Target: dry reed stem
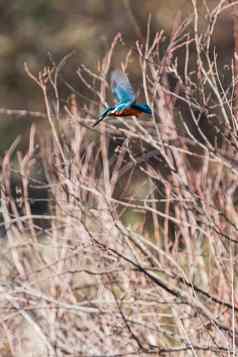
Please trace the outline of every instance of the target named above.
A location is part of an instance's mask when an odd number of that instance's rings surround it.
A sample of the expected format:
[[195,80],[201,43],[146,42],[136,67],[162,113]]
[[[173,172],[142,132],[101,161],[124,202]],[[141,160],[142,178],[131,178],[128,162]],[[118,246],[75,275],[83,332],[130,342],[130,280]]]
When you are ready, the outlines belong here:
[[[206,52],[210,45],[215,22],[209,25],[205,34],[207,47],[202,47],[204,39],[199,32],[199,13],[194,0],[194,37],[187,35],[187,24],[182,23],[173,31],[167,51],[163,54],[161,48],[161,33],[150,39],[150,23],[147,29],[147,41],[145,45],[137,44],[145,94],[153,109],[152,121],[130,119],[110,124],[105,121],[99,129],[99,146],[94,136],[98,131],[87,130],[92,118],[82,118],[80,113],[68,111],[62,137],[55,130],[54,122],[60,111],[50,112],[51,105],[45,86],[40,82],[52,131],[51,155],[44,157],[44,165],[54,201],[51,214],[44,217],[52,223],[35,245],[25,238],[23,245],[14,247],[12,258],[17,271],[12,283],[5,287],[0,301],[4,323],[2,329],[4,342],[9,341],[9,348],[16,357],[24,355],[24,349],[33,338],[26,327],[30,325],[35,329],[34,341],[41,341],[45,348],[44,355],[57,356],[71,355],[86,356],[160,355],[165,356],[235,356],[237,336],[237,255],[238,229],[235,199],[237,188],[237,168],[234,163],[235,157],[225,158],[223,147],[217,148],[200,127],[197,112],[206,108],[208,117],[217,105],[224,131],[232,132],[231,119],[231,100],[220,79],[215,56],[209,57]],[[34,128],[32,128],[29,149],[21,163],[21,176],[23,181],[26,212],[24,217],[12,216],[6,201],[10,192],[10,178],[11,156],[15,146],[7,153],[3,162],[3,177],[2,196],[5,224],[13,228],[8,232],[12,245],[15,239],[21,240],[26,233],[24,222],[30,222],[30,237],[35,234],[34,224],[27,195],[34,149]],[[117,35],[97,75],[84,66],[80,67],[80,79],[91,78],[86,86],[94,91],[93,81],[99,80],[101,84],[99,96],[101,103],[106,103],[106,81],[115,47],[121,36]],[[198,97],[194,94],[194,74],[190,70],[191,42],[196,44],[196,80],[199,80]],[[175,61],[176,51],[184,46],[185,53],[184,74],[179,73]],[[187,107],[190,122],[183,116],[183,131],[178,130],[177,121],[181,103]],[[214,12],[215,19],[224,11],[225,3],[220,1]],[[178,82],[174,92],[170,87],[169,77],[171,72]],[[58,101],[57,78],[46,83],[55,87],[55,96]],[[14,343],[14,333],[20,341],[23,335],[20,326],[27,332],[22,343]],[[136,231],[135,216],[140,214],[140,231]],[[118,148],[111,154],[110,148],[112,137]],[[190,124],[194,125],[200,135],[201,140],[192,132]],[[229,135],[229,142],[235,147],[236,135]],[[195,160],[199,161],[198,168],[193,166]],[[122,211],[128,220],[121,219]]]

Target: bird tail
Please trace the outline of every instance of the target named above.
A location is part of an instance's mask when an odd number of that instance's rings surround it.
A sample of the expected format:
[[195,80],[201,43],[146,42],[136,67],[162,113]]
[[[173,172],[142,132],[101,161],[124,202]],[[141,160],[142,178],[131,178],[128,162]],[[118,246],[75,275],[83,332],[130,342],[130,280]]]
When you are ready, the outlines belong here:
[[105,116],[101,117],[100,116],[99,120],[96,121],[93,125],[93,127],[97,126],[105,117]]
[[108,113],[114,108],[110,107],[106,109],[101,113],[101,114],[99,118],[93,125],[93,127],[94,127],[100,123],[108,114]]

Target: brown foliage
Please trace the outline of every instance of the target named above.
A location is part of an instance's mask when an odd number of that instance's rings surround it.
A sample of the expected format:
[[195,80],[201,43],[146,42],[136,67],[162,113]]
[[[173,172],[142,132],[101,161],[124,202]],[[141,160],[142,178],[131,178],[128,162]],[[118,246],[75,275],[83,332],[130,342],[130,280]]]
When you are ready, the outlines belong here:
[[[60,113],[57,79],[60,74],[59,68],[45,70],[36,77],[26,66],[28,74],[42,90],[50,132],[48,138],[39,138],[39,152],[35,150],[37,134],[35,127],[31,129],[29,151],[17,157],[21,180],[23,215],[19,213],[10,188],[12,162],[11,157],[17,146],[17,140],[5,155],[2,166],[2,210],[7,239],[3,240],[2,259],[3,282],[1,286],[1,352],[8,356],[98,356],[151,355],[168,356],[235,356],[237,348],[237,256],[237,214],[236,207],[237,185],[237,119],[233,107],[233,91],[237,84],[232,63],[229,68],[232,81],[231,88],[224,88],[217,66],[215,50],[211,51],[210,39],[220,8],[211,13],[211,22],[204,36],[198,34],[198,13],[194,0],[194,38],[186,33],[187,24],[176,21],[167,50],[162,51],[163,33],[158,34],[150,42],[149,25],[147,43],[137,45],[145,98],[154,110],[151,120],[131,118],[127,120],[108,119],[96,129],[91,128],[98,111],[94,105],[81,109],[75,96],[71,97],[63,117]],[[51,202],[48,213],[41,217],[49,223],[46,229],[36,224],[37,215],[32,214],[28,189],[31,184],[33,168],[39,158],[43,161],[44,171],[50,191]],[[107,79],[116,45],[121,37],[117,36],[99,68],[98,73],[94,73],[85,66],[81,67],[78,74],[87,87],[101,102],[106,104]],[[215,128],[216,136],[211,140],[200,126],[201,117]],[[184,72],[179,74],[176,57],[177,50],[182,48],[185,54]],[[196,72],[189,66],[191,45],[196,47]],[[122,66],[123,71],[128,68],[129,54]],[[171,90],[171,76],[175,84]],[[54,101],[48,94],[54,92]]]

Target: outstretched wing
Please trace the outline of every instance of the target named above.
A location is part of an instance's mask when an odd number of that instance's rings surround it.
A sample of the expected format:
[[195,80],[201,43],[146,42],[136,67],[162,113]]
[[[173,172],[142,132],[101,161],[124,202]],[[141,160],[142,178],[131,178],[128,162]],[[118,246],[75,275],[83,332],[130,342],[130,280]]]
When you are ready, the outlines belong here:
[[134,102],[136,98],[134,91],[128,78],[126,74],[119,70],[115,70],[112,72],[111,79],[111,84],[112,92],[114,96],[118,102]]

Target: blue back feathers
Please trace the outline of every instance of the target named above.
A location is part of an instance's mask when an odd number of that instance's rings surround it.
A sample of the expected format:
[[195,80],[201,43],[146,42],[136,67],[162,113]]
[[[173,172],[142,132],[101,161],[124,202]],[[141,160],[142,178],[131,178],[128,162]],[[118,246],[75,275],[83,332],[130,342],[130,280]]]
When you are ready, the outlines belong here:
[[144,113],[148,114],[152,114],[152,111],[150,107],[146,104],[145,103],[141,104],[133,103],[131,106],[131,107],[136,109]]

